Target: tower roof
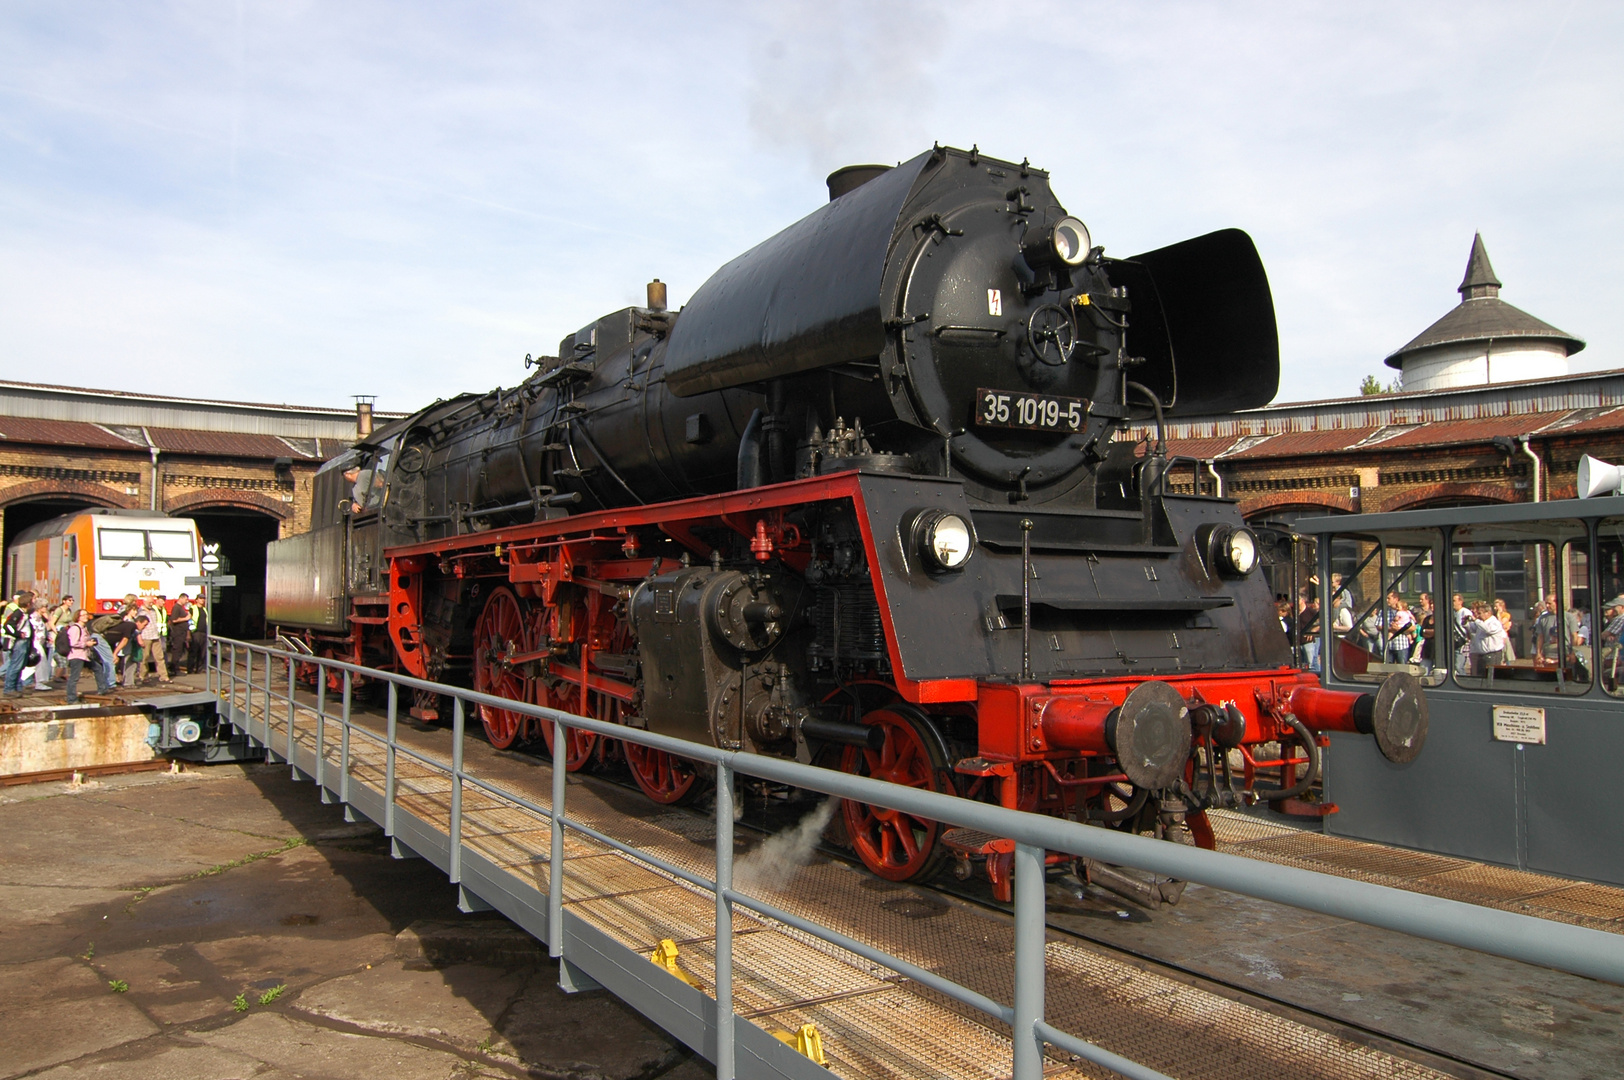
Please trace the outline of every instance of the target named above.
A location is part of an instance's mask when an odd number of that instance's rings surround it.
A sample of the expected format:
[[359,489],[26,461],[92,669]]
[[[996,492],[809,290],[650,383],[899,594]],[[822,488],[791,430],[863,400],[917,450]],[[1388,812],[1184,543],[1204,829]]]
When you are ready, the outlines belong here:
[[1464,278],[1457,291],[1462,295],[1463,299],[1492,298],[1497,297],[1502,283],[1496,278],[1480,233],[1476,233],[1474,238]]
[[1462,297],[1460,304],[1385,359],[1387,366],[1402,369],[1404,360],[1424,350],[1446,345],[1513,338],[1546,341],[1560,345],[1569,356],[1585,348],[1586,343],[1499,299],[1501,283],[1495,275],[1480,234],[1475,234],[1465,275],[1458,289]]

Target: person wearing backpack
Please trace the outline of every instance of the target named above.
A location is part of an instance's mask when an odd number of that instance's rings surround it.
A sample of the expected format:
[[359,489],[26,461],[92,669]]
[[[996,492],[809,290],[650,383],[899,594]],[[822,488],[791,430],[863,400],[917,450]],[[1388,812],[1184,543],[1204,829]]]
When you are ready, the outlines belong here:
[[105,635],[121,622],[119,616],[110,613],[93,618],[89,624],[93,646],[93,652],[96,662],[94,669],[98,685],[98,693],[107,694],[116,683],[114,653],[113,648]]
[[0,613],[0,647],[5,657],[3,697],[16,697],[20,693],[19,678],[33,648],[31,618],[32,592],[20,589]]
[[[90,613],[83,609],[77,609],[74,621],[59,631],[56,649],[60,655],[65,655],[67,665],[66,700],[71,705],[78,701],[77,684],[85,664],[95,664],[93,657],[96,648],[93,633],[90,629]],[[97,670],[99,692],[105,692],[101,686],[101,672]]]

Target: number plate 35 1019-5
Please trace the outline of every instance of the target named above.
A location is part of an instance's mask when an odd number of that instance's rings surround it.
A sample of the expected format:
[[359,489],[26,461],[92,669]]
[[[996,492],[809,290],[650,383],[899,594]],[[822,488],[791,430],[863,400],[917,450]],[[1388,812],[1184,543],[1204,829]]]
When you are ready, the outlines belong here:
[[1050,395],[1021,393],[979,388],[975,422],[979,426],[1052,431],[1079,431],[1087,417],[1088,399]]

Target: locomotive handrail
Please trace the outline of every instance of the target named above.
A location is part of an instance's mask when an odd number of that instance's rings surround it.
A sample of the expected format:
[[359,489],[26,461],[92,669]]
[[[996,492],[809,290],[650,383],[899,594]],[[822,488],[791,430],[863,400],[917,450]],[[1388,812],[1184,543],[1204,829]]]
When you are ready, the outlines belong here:
[[[245,685],[244,713],[257,692],[264,695],[262,742],[269,747],[272,702],[288,704],[287,760],[294,761],[295,665],[313,665],[318,669],[316,768],[325,769],[324,724],[333,719],[342,724],[341,789],[347,800],[349,731],[355,727],[377,740],[378,734],[352,722],[350,686],[355,675],[388,683],[386,809],[385,832],[393,836],[396,755],[402,753],[451,777],[451,880],[460,885],[462,788],[466,782],[552,822],[548,931],[549,953],[564,962],[562,927],[563,832],[567,827],[716,896],[716,1061],[718,1078],[733,1078],[731,914],[735,905],[779,921],[883,966],[1013,1026],[1015,1080],[1034,1080],[1041,1075],[1044,1042],[1138,1080],[1155,1080],[1163,1075],[1044,1024],[1045,852],[1056,851],[1126,866],[1401,933],[1624,985],[1624,936],[1134,835],[789,761],[709,746],[467,689],[258,644],[211,637],[210,687],[231,702]],[[934,973],[735,889],[732,882],[733,774],[738,773],[1014,839],[1014,1006],[1005,1006]],[[716,877],[710,880],[569,818],[565,808],[566,729],[579,729],[716,767]],[[462,760],[466,705],[485,705],[553,724],[552,811],[465,772]],[[449,696],[453,701],[452,760],[449,766],[400,744],[395,733],[401,687]],[[344,673],[342,714],[326,714],[325,671]],[[272,659],[288,664],[288,690],[272,690]],[[263,687],[254,684],[256,655],[263,659]],[[239,679],[238,650],[246,654]]]

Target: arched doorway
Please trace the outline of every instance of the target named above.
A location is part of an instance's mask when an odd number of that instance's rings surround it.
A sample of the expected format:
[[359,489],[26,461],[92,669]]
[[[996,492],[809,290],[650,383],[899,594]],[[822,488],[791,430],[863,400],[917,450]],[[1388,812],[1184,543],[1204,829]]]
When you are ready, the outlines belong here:
[[196,522],[207,552],[213,550],[221,558],[218,573],[235,575],[237,581],[234,586],[218,590],[213,600],[214,630],[224,636],[255,640],[264,637],[266,546],[279,536],[279,519],[266,511],[235,505],[200,505],[172,511],[176,516],[191,518]]
[[[68,514],[94,507],[120,507],[124,505],[115,499],[76,491],[71,488],[60,490],[45,484],[29,484],[23,492],[13,489],[10,493],[12,501],[0,505],[0,553],[8,551],[18,535],[34,525]],[[11,577],[11,565],[9,559],[6,564],[6,579],[4,587],[8,591],[14,587]]]

